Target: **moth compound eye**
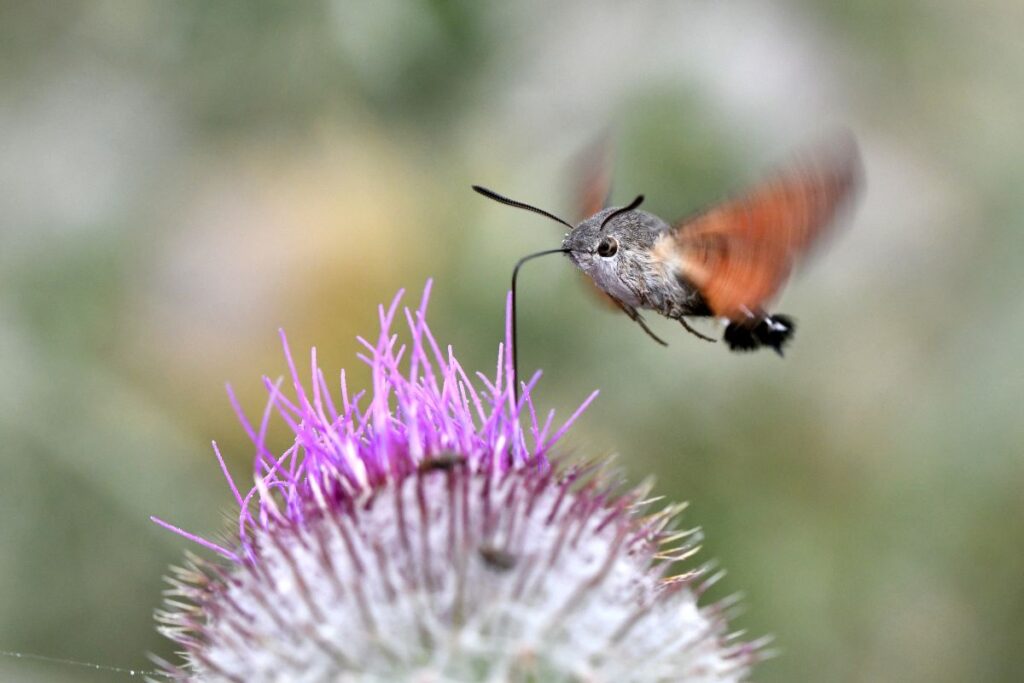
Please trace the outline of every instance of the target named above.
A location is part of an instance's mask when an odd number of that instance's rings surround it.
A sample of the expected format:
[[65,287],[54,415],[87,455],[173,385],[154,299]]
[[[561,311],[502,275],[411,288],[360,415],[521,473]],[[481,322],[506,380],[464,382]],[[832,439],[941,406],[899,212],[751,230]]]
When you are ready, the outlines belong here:
[[618,244],[617,240],[611,237],[606,237],[602,239],[597,248],[598,255],[606,258],[615,255],[618,249]]

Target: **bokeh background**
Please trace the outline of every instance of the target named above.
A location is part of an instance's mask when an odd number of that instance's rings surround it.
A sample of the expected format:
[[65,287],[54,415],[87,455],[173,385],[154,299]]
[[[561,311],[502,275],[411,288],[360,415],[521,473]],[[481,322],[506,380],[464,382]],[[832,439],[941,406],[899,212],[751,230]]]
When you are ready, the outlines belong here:
[[[178,2],[1,3],[0,15],[0,648],[143,668],[147,652],[171,655],[151,624],[166,566],[180,560],[188,543],[148,522],[153,513],[200,533],[219,531],[231,501],[208,444],[216,438],[240,474],[252,453],[222,391],[229,380],[250,413],[262,407],[261,375],[284,372],[275,329],[285,327],[296,350],[316,344],[326,369],[350,368],[361,383],[354,336],[376,333],[375,304],[436,277],[431,321],[468,367],[492,367],[509,273],[518,255],[558,244],[559,226],[484,200],[468,190],[475,182],[569,215],[579,152],[604,131],[616,141],[616,201],[645,192],[649,209],[671,219],[730,193],[806,144],[847,125],[861,140],[869,186],[851,226],[787,289],[782,307],[802,325],[786,361],[765,353],[741,358],[691,338],[670,321],[653,321],[672,346],[658,348],[625,318],[593,305],[569,264],[552,259],[531,264],[523,279],[522,363],[547,370],[537,398],[565,414],[595,386],[604,390],[569,441],[577,453],[616,452],[631,481],[656,473],[659,493],[692,502],[686,521],[706,529],[705,551],[729,571],[714,595],[745,594],[736,627],[774,636],[780,655],[757,670],[759,681],[1019,681],[1024,667],[1024,374],[1022,370],[1024,185],[1024,6],[1017,0],[827,0],[683,2],[403,0],[298,3],[182,0]],[[0,681],[111,681],[113,674],[0,657]]]

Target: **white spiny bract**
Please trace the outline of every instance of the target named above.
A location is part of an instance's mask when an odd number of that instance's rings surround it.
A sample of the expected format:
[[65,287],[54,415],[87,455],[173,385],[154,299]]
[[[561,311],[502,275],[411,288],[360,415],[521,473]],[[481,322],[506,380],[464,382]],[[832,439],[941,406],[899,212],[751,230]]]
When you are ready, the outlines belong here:
[[413,343],[401,348],[390,331],[400,299],[381,311],[381,336],[364,359],[373,369],[373,392],[366,410],[349,397],[343,374],[338,412],[313,354],[311,391],[306,392],[285,345],[296,395],[289,399],[269,381],[270,403],[296,433],[295,446],[276,457],[262,445],[270,409],[257,429],[242,419],[256,445],[255,484],[245,497],[228,478],[240,508],[238,536],[229,548],[174,529],[227,557],[228,566],[192,558],[170,578],[166,609],[158,613],[162,631],[183,648],[181,664],[162,663],[169,676],[187,681],[278,682],[446,682],[565,681],[598,683],[672,681],[717,682],[745,680],[760,645],[730,637],[723,603],[699,608],[697,599],[713,578],[702,567],[669,577],[670,570],[696,552],[697,533],[673,528],[682,505],[650,511],[649,486],[620,493],[599,463],[569,467],[552,466],[546,455],[581,409],[551,436],[551,415],[541,424],[529,397],[536,375],[515,403],[507,337],[493,381],[479,375],[485,391],[477,392],[450,352],[442,354],[424,321],[429,282],[419,310],[405,312]]

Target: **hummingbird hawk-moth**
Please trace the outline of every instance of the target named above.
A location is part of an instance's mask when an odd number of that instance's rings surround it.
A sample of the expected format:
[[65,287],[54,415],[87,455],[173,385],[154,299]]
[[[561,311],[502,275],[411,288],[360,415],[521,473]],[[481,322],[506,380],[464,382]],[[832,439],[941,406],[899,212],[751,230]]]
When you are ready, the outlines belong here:
[[770,347],[781,356],[796,327],[790,316],[771,312],[769,308],[799,262],[826,233],[857,194],[862,174],[858,148],[852,137],[848,136],[813,151],[744,193],[672,224],[640,208],[643,194],[625,207],[615,208],[607,206],[609,175],[603,168],[592,168],[581,192],[584,218],[575,226],[546,211],[474,185],[473,190],[495,201],[540,214],[569,227],[560,248],[531,254],[520,260],[513,272],[513,311],[518,270],[526,261],[544,255],[563,252],[613,302],[658,343],[667,345],[648,328],[639,310],[651,310],[678,321],[689,332],[708,341],[717,341],[698,332],[688,323],[687,318],[713,318],[725,322],[723,341],[731,350],[741,352]]

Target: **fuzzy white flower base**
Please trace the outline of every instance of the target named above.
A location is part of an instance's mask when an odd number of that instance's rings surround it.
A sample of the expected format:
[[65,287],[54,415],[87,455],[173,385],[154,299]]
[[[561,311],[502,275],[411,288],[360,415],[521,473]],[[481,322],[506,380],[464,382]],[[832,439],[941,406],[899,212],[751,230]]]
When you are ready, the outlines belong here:
[[191,656],[195,681],[383,681],[590,681],[596,683],[670,681],[718,682],[743,680],[751,660],[752,646],[726,643],[724,620],[716,608],[698,609],[694,587],[696,573],[665,582],[654,558],[653,536],[659,536],[674,511],[642,518],[632,506],[617,505],[597,489],[572,490],[553,476],[524,469],[491,476],[456,465],[408,477],[397,487],[386,487],[364,506],[346,514],[330,508],[302,525],[260,530],[254,538],[259,560],[206,585],[198,597],[209,620],[200,631],[205,645]]

